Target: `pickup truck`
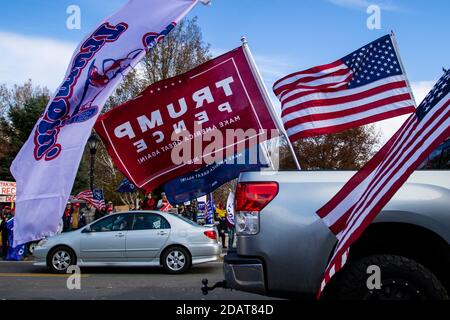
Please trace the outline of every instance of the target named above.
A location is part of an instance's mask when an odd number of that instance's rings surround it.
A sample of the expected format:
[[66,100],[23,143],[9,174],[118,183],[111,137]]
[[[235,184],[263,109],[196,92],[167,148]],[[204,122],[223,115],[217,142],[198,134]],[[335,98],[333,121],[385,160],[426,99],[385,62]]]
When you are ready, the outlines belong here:
[[[298,171],[294,172],[277,172],[272,175],[258,172],[241,173],[236,194],[236,204],[248,200],[254,203],[248,211],[236,211],[237,250],[229,252],[224,259],[225,285],[234,289],[275,297],[292,298],[314,298],[319,288],[323,273],[331,257],[337,241],[335,237],[316,213],[343,185],[356,172],[346,171]],[[429,159],[411,176],[352,247],[345,267],[334,276],[322,295],[324,299],[400,300],[411,299],[447,299],[450,289],[450,170],[450,140],[448,140],[431,154]],[[373,265],[378,266],[380,272],[381,288],[370,290],[367,285],[369,275],[368,268]]]

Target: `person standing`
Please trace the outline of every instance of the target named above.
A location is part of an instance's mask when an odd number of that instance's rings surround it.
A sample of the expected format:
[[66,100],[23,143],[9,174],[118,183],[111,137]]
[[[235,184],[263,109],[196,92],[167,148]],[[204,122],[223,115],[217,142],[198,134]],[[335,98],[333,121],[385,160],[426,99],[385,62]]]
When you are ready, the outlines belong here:
[[115,209],[113,204],[112,201],[109,201],[107,207],[107,214],[111,214],[115,212]]
[[8,237],[7,220],[8,220],[5,213],[3,212],[1,216],[1,223],[0,227],[2,240],[2,257],[5,258],[7,253],[8,241]]
[[72,206],[70,202],[68,202],[65,209],[63,216],[63,232],[66,232],[71,230],[71,218]]
[[169,202],[165,193],[161,193],[161,199],[158,201],[157,208],[159,210],[162,212],[169,212],[172,208],[171,204]]
[[156,200],[152,197],[152,193],[150,192],[148,193],[147,193],[142,201],[140,207],[141,205],[142,210],[155,210],[156,208]]
[[227,228],[226,219],[226,210],[223,209],[223,206],[221,202],[219,202],[216,208],[217,218],[218,216],[219,222],[218,229],[222,242],[222,246],[223,248],[227,248],[226,243],[225,245],[226,239]]
[[73,207],[73,211],[71,215],[71,229],[74,230],[78,229],[80,224],[80,205],[79,203],[75,203]]
[[91,223],[95,220],[95,213],[96,209],[94,207],[91,203],[87,203],[86,207],[81,210],[82,219],[84,220],[84,224],[87,225]]

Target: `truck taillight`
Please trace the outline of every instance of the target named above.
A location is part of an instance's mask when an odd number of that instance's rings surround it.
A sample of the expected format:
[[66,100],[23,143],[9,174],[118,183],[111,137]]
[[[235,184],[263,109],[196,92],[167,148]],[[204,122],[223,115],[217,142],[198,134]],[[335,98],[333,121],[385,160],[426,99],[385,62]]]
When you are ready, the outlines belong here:
[[239,183],[237,187],[236,194],[236,200],[235,207],[236,211],[247,211],[258,212],[262,210],[269,202],[273,200],[278,193],[278,183],[274,182],[252,182],[250,183]]
[[236,233],[239,235],[256,235],[259,231],[259,213],[269,202],[273,200],[278,193],[278,184],[275,182],[251,182],[247,183],[239,183],[236,192],[235,213],[236,217],[235,221]]

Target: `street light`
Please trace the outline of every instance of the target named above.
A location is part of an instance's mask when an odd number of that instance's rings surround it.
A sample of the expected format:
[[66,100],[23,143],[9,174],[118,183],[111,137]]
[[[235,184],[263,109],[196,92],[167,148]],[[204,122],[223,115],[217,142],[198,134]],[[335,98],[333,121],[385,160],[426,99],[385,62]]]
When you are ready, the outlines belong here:
[[90,152],[91,157],[90,158],[90,189],[93,190],[94,188],[94,171],[95,157],[100,140],[97,134],[93,132],[89,138],[88,141],[88,145]]

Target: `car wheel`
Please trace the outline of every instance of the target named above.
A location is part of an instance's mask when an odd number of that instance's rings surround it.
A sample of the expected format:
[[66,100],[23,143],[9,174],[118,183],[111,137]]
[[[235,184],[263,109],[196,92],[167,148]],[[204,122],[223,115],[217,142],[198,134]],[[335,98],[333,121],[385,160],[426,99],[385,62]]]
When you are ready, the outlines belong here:
[[177,247],[172,247],[165,251],[162,258],[162,264],[164,269],[167,273],[174,274],[181,274],[186,272],[190,268],[191,262],[190,256],[187,250],[181,247],[175,246]]
[[48,265],[52,271],[52,272],[57,273],[66,273],[68,268],[72,265],[76,265],[76,260],[74,252],[70,248],[66,247],[57,247],[52,250],[48,256]]
[[[448,299],[447,291],[433,273],[420,264],[413,260],[400,256],[383,254],[366,257],[347,266],[340,273],[336,275],[337,279],[331,288],[331,292],[325,294],[324,298],[343,300],[443,300]],[[381,289],[368,290],[367,281],[370,275],[367,272],[368,267],[373,265],[378,266],[381,272]]]

